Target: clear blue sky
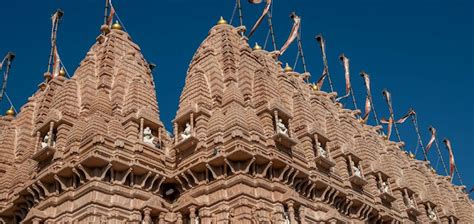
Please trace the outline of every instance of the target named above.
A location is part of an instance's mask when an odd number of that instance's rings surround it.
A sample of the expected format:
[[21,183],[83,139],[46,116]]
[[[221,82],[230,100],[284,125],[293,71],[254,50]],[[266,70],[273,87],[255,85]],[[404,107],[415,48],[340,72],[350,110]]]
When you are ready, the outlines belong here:
[[[472,90],[473,76],[473,0],[418,0],[380,1],[374,0],[342,1],[288,0],[274,0],[274,23],[279,47],[286,40],[291,24],[288,14],[293,11],[302,16],[303,43],[309,70],[313,74],[312,82],[321,74],[322,66],[319,48],[313,38],[317,33],[325,34],[330,69],[336,88],[341,94],[344,90],[343,72],[337,56],[344,52],[351,60],[352,81],[359,105],[363,104],[364,94],[363,83],[358,74],[363,69],[371,75],[375,105],[380,117],[387,117],[387,109],[381,94],[382,88],[388,88],[392,93],[396,117],[405,113],[410,106],[417,110],[424,143],[429,139],[428,126],[433,124],[438,130],[440,140],[445,137],[451,138],[457,164],[466,185],[470,188],[474,183],[474,130]],[[170,121],[174,118],[180,93],[184,83],[186,70],[195,50],[221,15],[229,20],[235,1],[197,0],[137,0],[133,1],[113,0],[117,12],[134,41],[141,46],[143,53],[148,60],[157,64],[154,74],[162,120],[171,129]],[[102,22],[104,1],[99,0],[63,1],[26,1],[1,1],[0,6],[1,33],[0,38],[0,55],[13,50],[17,55],[12,70],[7,91],[17,108],[24,104],[40,83],[47,66],[50,44],[50,16],[56,8],[64,9],[65,15],[59,28],[58,43],[61,57],[71,75],[95,40]],[[264,5],[253,6],[242,0],[244,11],[244,22],[250,29]],[[401,136],[407,143],[407,149],[415,150],[416,142],[415,131],[408,121],[401,129]],[[263,43],[266,35],[266,23],[261,27],[250,41]],[[293,45],[281,59],[293,64],[297,48]],[[429,154],[432,164],[436,164],[435,150]],[[0,110],[5,111],[9,105],[4,100],[0,105]],[[442,152],[447,163],[447,152],[440,141]],[[438,171],[443,171],[438,164]]]

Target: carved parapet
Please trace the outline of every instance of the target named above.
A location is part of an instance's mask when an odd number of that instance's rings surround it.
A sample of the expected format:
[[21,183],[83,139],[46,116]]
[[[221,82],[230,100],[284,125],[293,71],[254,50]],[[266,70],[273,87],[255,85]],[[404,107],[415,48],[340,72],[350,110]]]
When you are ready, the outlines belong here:
[[34,155],[33,153],[32,159],[38,162],[40,162],[51,159],[54,155],[56,151],[55,147],[47,146],[43,148],[38,150]]

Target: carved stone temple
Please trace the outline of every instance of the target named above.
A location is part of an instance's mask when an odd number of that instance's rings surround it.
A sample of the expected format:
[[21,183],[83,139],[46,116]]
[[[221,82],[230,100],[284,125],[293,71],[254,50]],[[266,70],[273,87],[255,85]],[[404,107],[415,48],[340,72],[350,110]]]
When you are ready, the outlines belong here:
[[363,124],[357,119],[359,111],[348,110],[333,101],[337,94],[315,90],[304,80],[309,74],[300,74],[282,66],[273,53],[258,48],[252,49],[240,34],[242,27],[237,28],[220,21],[210,32],[196,52],[190,64],[171,131],[166,130],[161,120],[150,66],[142,55],[139,46],[117,25],[103,30],[70,79],[60,76],[46,79],[16,115],[11,111],[0,117],[0,223],[50,224],[55,223],[101,223],[211,224],[230,223],[234,224],[385,223],[474,223],[473,205],[463,186],[452,185],[448,177],[436,174],[426,162],[417,160],[401,149],[403,144],[389,141],[378,133],[379,128]]

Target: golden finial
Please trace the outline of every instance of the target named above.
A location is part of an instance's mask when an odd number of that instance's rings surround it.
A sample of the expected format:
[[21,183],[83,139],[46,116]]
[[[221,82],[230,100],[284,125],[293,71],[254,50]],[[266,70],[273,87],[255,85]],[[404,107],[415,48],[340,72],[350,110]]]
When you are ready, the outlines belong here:
[[409,155],[409,157],[413,159],[414,157],[415,159],[415,155],[414,154],[410,152]]
[[285,74],[287,72],[292,72],[293,70],[293,68],[288,65],[290,64],[286,63],[286,65],[284,69]]
[[217,23],[218,25],[227,24],[228,24],[226,20],[221,16]]
[[66,72],[64,68],[65,67],[62,67],[59,72],[59,76],[64,77],[66,76]]
[[6,116],[15,116],[15,112],[13,108],[14,107],[9,107],[11,108],[6,111]]
[[313,91],[318,91],[319,90],[317,85],[314,83],[312,83],[311,86]]
[[262,47],[259,45],[258,44],[256,41],[254,48],[253,46],[253,50],[262,50]]
[[117,30],[122,30],[122,26],[120,25],[118,21],[117,21],[112,25],[112,29]]

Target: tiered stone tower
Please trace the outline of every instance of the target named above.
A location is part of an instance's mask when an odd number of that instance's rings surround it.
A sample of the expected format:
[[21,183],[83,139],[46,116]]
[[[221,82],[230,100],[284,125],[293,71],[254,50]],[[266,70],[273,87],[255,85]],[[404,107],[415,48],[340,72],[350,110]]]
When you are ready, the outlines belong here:
[[425,162],[416,160],[400,149],[401,144],[385,140],[377,131],[381,128],[361,124],[356,118],[357,111],[349,110],[334,102],[335,94],[315,90],[303,80],[309,74],[298,74],[289,68],[283,69],[272,53],[261,49],[251,49],[237,29],[220,20],[200,46],[190,64],[174,124],[173,136],[169,136],[160,119],[150,67],[129,35],[116,26],[99,36],[71,79],[62,76],[44,82],[16,116],[11,112],[0,118],[0,223],[156,223],[161,224],[234,223],[431,223],[474,223],[472,202],[462,188],[451,184],[448,179],[433,172]]

